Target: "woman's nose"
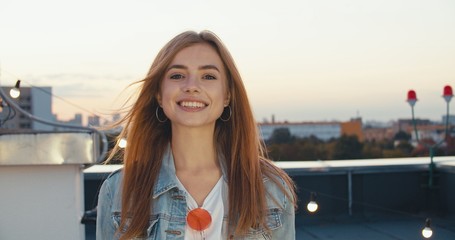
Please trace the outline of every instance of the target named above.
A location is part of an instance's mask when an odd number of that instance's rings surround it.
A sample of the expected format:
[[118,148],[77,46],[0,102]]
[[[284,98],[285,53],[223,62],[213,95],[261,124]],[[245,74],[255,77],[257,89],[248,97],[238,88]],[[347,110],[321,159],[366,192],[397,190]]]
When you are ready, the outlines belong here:
[[199,92],[200,92],[200,84],[196,76],[189,76],[189,77],[185,83],[184,88],[184,92],[190,93]]

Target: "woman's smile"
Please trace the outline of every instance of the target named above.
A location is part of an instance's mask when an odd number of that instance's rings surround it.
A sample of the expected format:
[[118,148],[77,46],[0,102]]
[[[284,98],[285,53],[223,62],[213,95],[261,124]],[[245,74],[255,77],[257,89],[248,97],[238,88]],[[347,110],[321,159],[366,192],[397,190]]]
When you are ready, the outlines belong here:
[[205,103],[200,101],[182,100],[177,103],[183,111],[188,111],[192,112],[199,111],[204,109],[209,105]]

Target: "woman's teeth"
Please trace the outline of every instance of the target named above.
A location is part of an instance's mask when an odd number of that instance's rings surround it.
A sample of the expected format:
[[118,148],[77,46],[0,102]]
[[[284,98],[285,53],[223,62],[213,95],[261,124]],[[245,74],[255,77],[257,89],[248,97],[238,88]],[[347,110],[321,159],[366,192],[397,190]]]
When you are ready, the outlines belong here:
[[184,107],[195,108],[200,108],[205,107],[205,104],[200,102],[194,102],[182,101],[181,103],[180,101],[180,106]]

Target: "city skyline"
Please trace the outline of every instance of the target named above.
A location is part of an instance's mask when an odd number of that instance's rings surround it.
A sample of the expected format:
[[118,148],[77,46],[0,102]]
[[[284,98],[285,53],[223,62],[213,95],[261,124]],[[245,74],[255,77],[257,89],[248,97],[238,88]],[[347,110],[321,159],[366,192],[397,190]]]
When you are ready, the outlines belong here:
[[84,112],[58,99],[53,99],[53,112],[63,119],[69,119],[79,112],[83,113],[85,118],[93,113],[103,116],[115,112],[135,88],[123,91],[128,85],[143,78],[157,52],[172,37],[185,30],[212,30],[223,40],[232,54],[242,75],[258,123],[274,115],[277,121],[344,121],[354,117],[361,117],[365,120],[386,121],[411,117],[411,109],[405,101],[408,89],[416,90],[419,101],[415,108],[416,117],[440,121],[447,108],[441,96],[444,85],[455,85],[455,1],[379,1],[375,2],[353,1],[283,1],[279,3],[268,1],[231,1],[227,3],[196,1],[189,2],[111,1],[7,1],[0,3],[0,24],[2,31],[0,46],[0,86],[11,86],[20,78],[24,86],[52,86],[54,94],[91,112]]

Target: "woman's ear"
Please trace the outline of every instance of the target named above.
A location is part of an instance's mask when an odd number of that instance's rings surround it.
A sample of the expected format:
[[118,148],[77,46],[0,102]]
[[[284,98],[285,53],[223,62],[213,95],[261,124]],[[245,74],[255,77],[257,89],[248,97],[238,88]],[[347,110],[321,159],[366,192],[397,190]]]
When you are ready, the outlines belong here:
[[162,95],[158,94],[155,96],[160,107],[162,107],[162,101],[161,96]]
[[229,105],[230,101],[230,93],[228,93],[225,100],[224,105],[226,107]]

